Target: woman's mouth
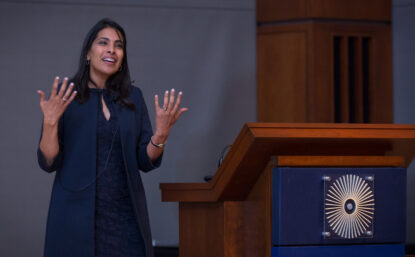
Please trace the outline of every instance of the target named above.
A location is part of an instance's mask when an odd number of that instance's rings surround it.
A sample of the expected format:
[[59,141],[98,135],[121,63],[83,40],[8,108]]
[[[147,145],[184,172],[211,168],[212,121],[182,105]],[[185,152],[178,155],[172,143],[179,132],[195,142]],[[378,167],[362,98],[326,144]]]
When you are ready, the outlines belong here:
[[117,61],[113,58],[105,57],[107,58],[103,58],[103,61],[109,63],[113,64]]

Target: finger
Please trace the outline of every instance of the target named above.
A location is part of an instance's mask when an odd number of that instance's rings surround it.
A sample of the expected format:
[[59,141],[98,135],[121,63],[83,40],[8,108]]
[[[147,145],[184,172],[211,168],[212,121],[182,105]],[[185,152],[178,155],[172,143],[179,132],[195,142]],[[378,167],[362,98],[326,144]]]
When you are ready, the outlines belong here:
[[164,96],[163,109],[166,109],[168,105],[168,98],[169,92],[170,91],[166,90]]
[[176,113],[175,118],[175,123],[179,118],[184,112],[188,111],[188,108],[182,108]]
[[65,103],[66,106],[70,104],[75,98],[77,94],[77,91],[73,91],[69,98]]
[[59,98],[63,98],[64,93],[66,90],[67,85],[68,81],[68,79],[69,78],[65,77],[62,84],[58,94]]
[[37,90],[37,92],[40,96],[40,103],[42,104],[45,100],[45,95],[43,91],[39,90]]
[[159,98],[157,94],[154,96],[154,102],[156,111],[157,113],[160,109],[159,102]]
[[63,97],[63,100],[67,99],[65,100],[67,100],[71,97],[71,93],[72,93],[74,87],[74,83],[71,82]]
[[170,97],[168,106],[168,110],[171,110],[174,103],[175,95],[175,89],[173,89],[175,88],[171,89],[170,93]]
[[59,78],[60,80],[59,76],[56,76],[54,80],[51,92],[51,96],[55,96],[57,93],[58,86],[59,82]]
[[181,99],[183,94],[181,91],[178,93],[178,98],[177,96],[176,102],[172,111],[174,113],[176,113],[181,103]]

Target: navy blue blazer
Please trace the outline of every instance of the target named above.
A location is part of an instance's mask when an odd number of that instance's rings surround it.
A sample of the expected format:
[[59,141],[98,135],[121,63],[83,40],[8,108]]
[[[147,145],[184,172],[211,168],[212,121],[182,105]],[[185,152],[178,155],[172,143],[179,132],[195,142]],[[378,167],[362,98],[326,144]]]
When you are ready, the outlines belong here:
[[[47,223],[44,257],[94,257],[95,183],[91,183],[96,178],[96,138],[97,118],[100,99],[97,94],[90,94],[88,102],[81,104],[73,100],[60,119],[58,127],[59,152],[51,165],[47,165],[42,153],[38,147],[38,161],[41,168],[48,172],[56,171],[52,192]],[[143,237],[146,249],[146,257],[153,257],[154,255],[145,194],[139,170],[146,172],[158,167],[161,162],[161,157],[153,163],[147,155],[146,147],[153,133],[146,105],[143,98],[141,90],[131,85],[131,93],[129,98],[136,106],[135,110],[124,107],[119,107],[115,102],[111,103],[115,105],[118,112],[120,133],[122,145],[122,150],[129,188],[139,228]]]

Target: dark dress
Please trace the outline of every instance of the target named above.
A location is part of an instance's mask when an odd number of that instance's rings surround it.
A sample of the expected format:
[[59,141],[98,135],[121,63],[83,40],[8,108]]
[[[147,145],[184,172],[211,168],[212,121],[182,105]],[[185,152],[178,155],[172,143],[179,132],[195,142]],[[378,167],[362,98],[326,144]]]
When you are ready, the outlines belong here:
[[117,113],[114,109],[114,105],[110,104],[110,97],[106,90],[92,89],[90,93],[99,95],[100,100],[102,95],[111,114],[109,120],[106,120],[102,110],[102,102],[98,100],[97,139],[97,167],[96,172],[97,176],[96,185],[95,216],[95,257],[145,257],[145,251],[144,243],[140,234],[129,191],[122,151]]

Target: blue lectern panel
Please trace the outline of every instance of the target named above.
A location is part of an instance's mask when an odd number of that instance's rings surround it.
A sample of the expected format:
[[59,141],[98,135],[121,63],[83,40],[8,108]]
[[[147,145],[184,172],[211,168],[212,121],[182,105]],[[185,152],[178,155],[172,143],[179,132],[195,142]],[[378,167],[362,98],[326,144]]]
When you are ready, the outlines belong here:
[[271,257],[352,257],[350,256],[357,257],[405,257],[405,248],[403,244],[388,244],[386,245],[352,245],[330,246],[305,246],[277,247],[273,247],[271,251]]
[[273,178],[272,243],[277,246],[292,245],[355,244],[374,243],[403,243],[405,239],[406,201],[406,169],[402,168],[297,168],[281,167],[273,169]]

